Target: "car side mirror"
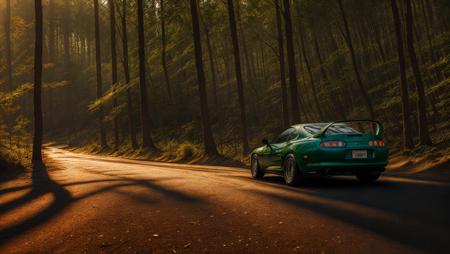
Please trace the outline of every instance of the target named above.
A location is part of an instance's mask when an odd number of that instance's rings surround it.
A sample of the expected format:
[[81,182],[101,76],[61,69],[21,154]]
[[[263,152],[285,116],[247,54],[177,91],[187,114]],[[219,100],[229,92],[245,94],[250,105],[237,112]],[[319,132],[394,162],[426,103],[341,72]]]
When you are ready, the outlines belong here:
[[262,144],[269,146],[270,144],[268,140],[269,139],[264,138],[262,141]]

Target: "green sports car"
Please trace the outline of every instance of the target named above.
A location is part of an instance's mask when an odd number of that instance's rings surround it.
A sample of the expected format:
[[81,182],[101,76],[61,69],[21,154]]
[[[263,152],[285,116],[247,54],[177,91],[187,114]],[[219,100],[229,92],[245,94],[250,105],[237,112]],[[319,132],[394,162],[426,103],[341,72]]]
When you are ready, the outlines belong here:
[[371,183],[378,179],[388,163],[388,156],[389,152],[382,138],[382,126],[378,121],[364,120],[352,120],[329,123],[317,123],[301,124],[290,127],[285,131],[273,142],[263,139],[264,146],[255,149],[251,155],[251,172],[253,178],[262,178],[265,173],[273,173],[283,175],[286,183],[290,185],[295,185],[304,181],[306,176],[310,174],[335,175],[355,175],[361,182]]

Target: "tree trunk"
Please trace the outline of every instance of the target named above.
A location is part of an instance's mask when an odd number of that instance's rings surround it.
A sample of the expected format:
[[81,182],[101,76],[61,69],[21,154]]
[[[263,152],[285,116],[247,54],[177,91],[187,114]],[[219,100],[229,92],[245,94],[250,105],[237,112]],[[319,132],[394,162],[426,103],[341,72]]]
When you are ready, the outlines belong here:
[[[129,86],[130,82],[129,60],[128,51],[128,46],[127,23],[127,0],[123,0],[122,5],[123,3],[123,11],[121,19],[122,29],[123,63],[124,72],[126,85]],[[133,149],[138,147],[136,135],[136,130],[133,112],[133,108],[131,92],[131,88],[127,88],[127,105],[128,109],[129,131],[130,139]]]
[[43,127],[42,104],[41,100],[42,78],[42,63],[43,41],[43,17],[42,0],[35,0],[35,39],[34,62],[34,95],[33,99],[34,109],[34,129],[33,146],[32,159],[33,163],[38,163],[42,162],[42,147]]
[[148,104],[148,98],[146,84],[146,68],[145,49],[144,26],[144,19],[143,0],[137,0],[137,14],[138,22],[137,26],[138,34],[139,48],[138,46],[139,62],[139,82],[140,90],[141,112],[142,130],[143,134],[142,147],[148,149],[154,149],[156,148],[153,142],[150,131],[151,125],[151,121],[149,113]]
[[[425,26],[430,56],[431,64],[435,64],[438,62],[438,58],[435,52],[431,35],[431,27],[428,15],[425,8],[425,4],[424,0],[420,0],[423,15],[425,22],[424,26]],[[438,82],[443,79],[443,75],[442,74],[439,70],[437,66],[436,65],[433,69],[436,77],[436,82]]]
[[403,34],[401,26],[401,21],[399,12],[396,0],[391,0],[391,5],[393,16],[396,37],[397,41],[398,55],[400,71],[400,85],[402,105],[403,121],[403,141],[404,149],[412,149],[414,146],[411,129],[410,115],[411,115],[410,105],[408,91],[407,78],[406,74],[404,54],[403,43]]
[[237,83],[241,117],[242,137],[242,143],[243,153],[245,156],[249,152],[248,137],[248,133],[246,119],[246,107],[245,103],[243,82],[242,75],[240,56],[240,52],[237,31],[236,21],[233,0],[227,0],[228,6],[228,10],[229,22],[233,47],[234,58],[235,62],[235,71]]
[[195,52],[195,58],[197,74],[199,91],[202,124],[203,134],[203,141],[206,154],[211,155],[218,155],[216,146],[211,129],[208,106],[207,97],[205,77],[203,64],[201,39],[199,17],[198,13],[197,0],[190,0],[190,6],[192,19],[193,33],[194,44]]
[[324,115],[320,104],[318,98],[315,84],[310,64],[307,56],[304,38],[305,34],[301,25],[301,21],[299,21],[298,27],[302,54],[307,70],[310,79],[314,102],[315,105],[321,121],[324,120]]
[[[96,65],[97,87],[97,99],[99,99],[103,96],[102,85],[102,81],[101,58],[101,46],[100,37],[99,14],[99,0],[94,0],[94,5],[95,27],[95,33]],[[105,128],[103,120],[103,115],[104,111],[103,106],[100,106],[99,112],[100,112],[99,118],[99,122],[100,138],[101,149],[107,149],[107,144]]]
[[356,78],[359,89],[364,101],[366,107],[369,113],[371,119],[375,119],[375,113],[373,107],[372,102],[369,95],[364,86],[363,83],[357,63],[356,57],[354,49],[350,31],[345,12],[342,4],[342,0],[338,0],[338,2],[344,25],[345,30],[344,37],[346,43],[350,52],[351,56],[352,63]]
[[418,98],[417,102],[418,116],[419,138],[421,145],[432,145],[431,139],[428,132],[428,124],[426,112],[426,99],[424,86],[417,58],[415,51],[413,33],[413,20],[412,11],[411,0],[406,0],[406,25],[407,29],[406,34],[408,51],[410,62],[415,80],[417,91]]
[[298,83],[296,70],[295,55],[293,36],[292,21],[291,17],[290,4],[290,0],[284,0],[284,13],[285,25],[286,41],[288,61],[289,75],[289,81],[290,85],[291,97],[292,123],[299,123],[300,119],[300,114],[298,94]]
[[167,45],[166,30],[165,19],[164,0],[160,0],[160,9],[161,29],[161,33],[162,51],[161,58],[164,75],[164,77],[167,89],[168,97],[170,102],[173,103],[173,99],[171,87],[170,80],[168,72],[168,69],[166,57],[167,53],[166,52]]
[[5,50],[7,70],[7,89],[8,91],[12,91],[13,87],[12,68],[12,58],[11,37],[11,0],[7,0],[6,5],[5,26]]
[[282,106],[283,128],[289,127],[289,117],[288,102],[288,98],[286,80],[285,59],[285,55],[283,37],[282,22],[281,17],[280,0],[276,0],[275,5],[277,32],[277,37],[279,56],[280,73],[281,95]]
[[[314,47],[319,65],[319,69],[321,74],[322,82],[327,85],[330,85],[330,82],[326,73],[320,50],[319,45],[316,34],[313,29],[313,31]],[[339,116],[341,120],[345,119],[346,112],[344,111],[344,107],[340,99],[341,91],[337,86],[335,92],[330,100],[334,105],[333,110],[336,109],[335,113]],[[333,117],[337,117],[334,114]]]
[[214,106],[217,111],[218,107],[218,103],[217,86],[216,67],[215,66],[214,56],[211,43],[209,30],[206,25],[207,24],[204,24],[204,28],[207,46],[211,74],[212,80],[213,96]]
[[[114,0],[108,0],[109,6],[110,16],[110,20],[111,52],[111,58],[112,80],[111,78],[113,90],[117,84],[117,64],[116,41],[116,26],[115,11],[115,7]],[[118,149],[120,144],[119,135],[119,129],[118,118],[119,117],[115,116],[113,121],[114,123],[114,132],[115,144],[115,148]],[[113,101],[113,104],[114,110],[117,106],[117,99],[115,94]]]

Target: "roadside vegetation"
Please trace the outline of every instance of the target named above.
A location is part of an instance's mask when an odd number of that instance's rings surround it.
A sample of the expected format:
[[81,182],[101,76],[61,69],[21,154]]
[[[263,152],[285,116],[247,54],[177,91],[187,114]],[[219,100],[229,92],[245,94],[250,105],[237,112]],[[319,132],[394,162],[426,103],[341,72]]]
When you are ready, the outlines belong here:
[[[394,158],[431,158],[447,158],[450,145],[450,22],[448,1],[407,0],[403,1],[315,0],[184,1],[172,0],[145,1],[139,0],[83,0],[13,1],[7,0],[0,10],[2,51],[0,59],[0,114],[2,159],[19,162],[30,159],[32,139],[38,148],[43,141],[67,145],[86,152],[177,162],[200,163],[233,161],[247,163],[249,150],[260,145],[262,137],[272,139],[287,126],[301,122],[326,122],[345,119],[376,119],[384,123],[385,137]],[[33,153],[39,158],[39,149]]]

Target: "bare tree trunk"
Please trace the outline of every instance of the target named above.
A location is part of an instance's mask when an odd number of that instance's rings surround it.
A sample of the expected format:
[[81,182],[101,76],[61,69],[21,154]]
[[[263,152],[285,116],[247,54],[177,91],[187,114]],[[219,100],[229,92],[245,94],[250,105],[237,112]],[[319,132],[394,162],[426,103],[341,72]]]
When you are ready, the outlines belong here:
[[12,91],[13,87],[12,68],[12,57],[11,36],[11,0],[7,0],[6,5],[5,26],[5,50],[7,70],[7,89],[8,91]]
[[[95,27],[95,31],[96,65],[97,87],[97,99],[99,99],[103,96],[102,85],[102,81],[101,58],[101,47],[100,36],[99,13],[99,0],[94,0],[94,7]],[[100,106],[99,124],[101,149],[107,148],[107,144],[105,128],[103,120],[104,114],[103,116],[104,111],[103,106]]]
[[[56,47],[57,47],[55,38],[56,34],[55,15],[55,4],[54,0],[49,0],[49,10],[48,14],[49,18],[49,26],[47,34],[48,34],[48,50],[49,62],[55,65],[56,63]],[[48,94],[47,99],[47,112],[48,116],[47,121],[47,129],[52,129],[54,125],[54,116],[53,109],[54,101],[53,94],[53,89],[47,89]]]
[[296,70],[295,55],[292,24],[290,6],[290,0],[284,0],[284,11],[285,25],[286,41],[288,61],[289,75],[290,88],[291,94],[291,101],[292,119],[291,119],[293,123],[298,123],[300,120],[300,114],[298,94],[298,83]]
[[311,84],[313,95],[314,104],[315,104],[320,120],[324,120],[324,115],[320,104],[318,98],[316,88],[316,84],[315,84],[310,64],[307,56],[304,38],[305,34],[302,27],[301,26],[301,20],[298,25],[299,34],[302,53],[303,58],[307,69]]
[[[425,4],[424,0],[420,0],[421,7],[423,15],[425,22],[424,27],[425,25],[427,38],[428,43],[430,56],[431,64],[436,64],[438,60],[435,52],[431,35],[430,22],[425,8]],[[433,69],[436,77],[436,81],[439,81],[443,79],[442,73],[439,71],[438,67],[435,66]]]
[[43,127],[42,104],[41,98],[42,80],[42,63],[43,41],[43,17],[42,0],[35,0],[35,35],[34,70],[34,95],[33,99],[34,109],[34,129],[33,146],[32,159],[33,163],[42,163],[42,147]]
[[373,107],[372,102],[369,95],[364,86],[363,83],[358,66],[354,49],[350,31],[345,12],[342,4],[342,0],[338,0],[338,2],[342,17],[344,24],[345,31],[344,36],[345,41],[349,49],[351,56],[353,68],[356,76],[358,86],[366,107],[369,113],[371,119],[375,119],[375,113]]
[[166,22],[165,15],[164,4],[164,0],[160,0],[160,11],[161,31],[162,52],[161,57],[162,65],[164,73],[164,77],[167,89],[168,96],[171,103],[173,103],[173,99],[171,87],[170,80],[168,72],[168,69],[166,57],[167,53],[166,54],[167,42],[166,33],[166,29],[165,20]]
[[411,129],[410,115],[411,115],[410,105],[408,91],[407,78],[406,74],[404,54],[403,43],[403,33],[401,27],[401,21],[399,12],[396,0],[391,0],[391,7],[392,9],[396,36],[397,40],[398,55],[400,71],[400,84],[402,104],[403,122],[403,144],[405,149],[412,149],[414,146]]
[[285,58],[285,52],[284,48],[283,35],[281,15],[280,0],[276,0],[275,5],[277,32],[277,37],[279,56],[280,73],[281,93],[282,109],[283,123],[283,127],[289,126],[289,118],[288,101],[287,86],[286,81]]
[[[117,83],[117,64],[116,41],[116,26],[115,11],[115,7],[114,0],[108,0],[109,5],[110,17],[110,31],[111,41],[110,39],[111,45],[111,61],[112,67],[111,65],[112,71],[112,84],[113,90]],[[115,148],[118,149],[120,144],[119,135],[119,129],[118,118],[119,117],[115,116],[113,122],[114,120],[114,132],[115,144]],[[116,108],[117,106],[117,100],[116,95],[113,101],[113,107]]]
[[[323,61],[319,46],[319,45],[316,34],[313,29],[313,31],[314,47],[318,61],[320,66],[319,67],[323,83],[325,84],[329,84],[331,82],[330,81],[325,70]],[[335,92],[332,96],[331,100],[335,106],[338,112],[334,111],[334,112],[338,114],[341,120],[345,119],[345,117],[346,113],[345,113],[343,105],[340,99],[341,91],[337,86]]]
[[[130,83],[129,59],[128,52],[128,46],[127,23],[127,0],[122,0],[123,7],[123,11],[121,19],[122,27],[122,31],[123,61],[123,65],[126,85],[128,86]],[[138,146],[136,135],[136,130],[134,117],[133,112],[133,106],[131,92],[131,88],[127,88],[127,104],[128,110],[129,130],[130,140],[133,148],[137,148]]]
[[415,51],[413,33],[413,20],[412,11],[411,0],[406,0],[406,25],[407,29],[406,34],[407,40],[407,44],[410,62],[413,72],[417,89],[418,98],[417,102],[418,116],[419,138],[421,145],[431,145],[432,143],[431,139],[428,132],[429,131],[426,110],[426,99],[424,86],[417,58]]
[[217,110],[218,106],[218,102],[217,87],[216,66],[215,65],[214,56],[211,43],[209,29],[206,24],[204,24],[204,28],[207,46],[211,74],[212,80],[213,96],[214,106]]
[[145,49],[144,26],[144,19],[143,0],[137,0],[137,12],[138,24],[137,24],[139,47],[138,49],[139,59],[140,96],[141,104],[141,116],[143,137],[142,143],[142,147],[148,149],[156,149],[152,139],[150,131],[151,125],[151,121],[149,113],[148,104],[148,98],[146,84],[146,70]]
[[203,64],[202,51],[199,17],[198,12],[197,0],[190,0],[190,6],[192,19],[193,33],[195,52],[196,67],[197,73],[199,92],[202,123],[203,135],[203,141],[206,154],[211,155],[218,155],[217,147],[216,146],[211,129],[208,106],[206,87],[205,77]]
[[235,68],[238,91],[239,102],[240,106],[241,117],[242,135],[242,143],[243,153],[245,156],[249,152],[248,137],[248,133],[246,119],[246,107],[244,95],[244,87],[242,78],[242,74],[240,56],[240,52],[237,31],[236,21],[233,0],[227,0],[228,6],[228,11],[230,28],[233,47],[233,50],[235,62]]

